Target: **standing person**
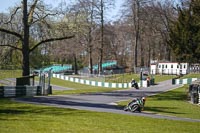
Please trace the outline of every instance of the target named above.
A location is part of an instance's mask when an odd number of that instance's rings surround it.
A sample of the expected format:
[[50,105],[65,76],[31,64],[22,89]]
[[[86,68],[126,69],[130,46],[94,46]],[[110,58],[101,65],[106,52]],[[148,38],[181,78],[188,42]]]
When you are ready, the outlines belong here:
[[150,77],[147,77],[147,87],[151,86],[150,85]]

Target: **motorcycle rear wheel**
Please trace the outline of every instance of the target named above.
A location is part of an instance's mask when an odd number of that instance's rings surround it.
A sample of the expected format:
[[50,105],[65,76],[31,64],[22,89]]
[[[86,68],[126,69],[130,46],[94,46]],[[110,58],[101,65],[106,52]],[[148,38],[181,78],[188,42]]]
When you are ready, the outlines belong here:
[[128,111],[128,106],[125,106],[124,109],[124,111]]

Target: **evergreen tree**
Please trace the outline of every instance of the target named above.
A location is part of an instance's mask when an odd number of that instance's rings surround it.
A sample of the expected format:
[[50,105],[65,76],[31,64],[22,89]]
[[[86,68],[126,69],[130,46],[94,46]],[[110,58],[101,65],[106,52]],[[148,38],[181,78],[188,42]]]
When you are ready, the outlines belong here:
[[176,21],[172,22],[172,24],[170,28],[170,41],[168,42],[175,54],[179,62],[199,63],[200,63],[200,0],[192,0],[187,7],[181,6],[183,7],[178,7],[178,18]]

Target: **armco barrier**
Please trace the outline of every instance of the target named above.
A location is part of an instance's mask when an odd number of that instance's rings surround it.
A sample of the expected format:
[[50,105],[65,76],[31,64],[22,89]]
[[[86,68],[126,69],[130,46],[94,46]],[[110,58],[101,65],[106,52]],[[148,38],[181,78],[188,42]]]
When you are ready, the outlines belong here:
[[190,84],[194,81],[198,79],[199,78],[188,78],[186,79],[172,79],[172,84]]
[[63,75],[57,74],[53,74],[53,77],[56,78],[57,78],[69,81],[78,83],[83,84],[94,86],[102,87],[113,88],[131,88],[131,83],[112,83],[106,82],[92,81],[83,79],[75,78]]
[[15,97],[28,96],[32,96],[41,95],[41,87],[39,86],[0,86],[0,97]]

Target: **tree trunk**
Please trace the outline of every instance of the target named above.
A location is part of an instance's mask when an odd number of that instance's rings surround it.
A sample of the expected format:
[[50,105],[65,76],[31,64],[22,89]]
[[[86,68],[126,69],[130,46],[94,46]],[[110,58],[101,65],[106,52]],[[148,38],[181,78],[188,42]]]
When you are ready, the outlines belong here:
[[103,70],[102,67],[103,58],[103,54],[104,40],[104,12],[102,11],[104,11],[103,7],[104,9],[103,0],[101,0],[101,45],[100,52],[99,67],[99,74],[102,74]]
[[151,63],[151,44],[148,40],[149,47],[148,45],[148,59],[147,66],[150,67]]
[[137,60],[138,56],[137,58],[138,53],[137,48],[138,50],[138,36],[137,38],[138,34],[137,36],[138,33],[136,33],[135,40],[134,54],[134,61],[133,70],[135,74],[136,72],[137,64]]
[[76,54],[74,54],[74,73],[77,74],[78,74],[78,70],[77,61]]
[[92,7],[90,17],[91,21],[90,19],[89,35],[88,38],[89,36],[88,40],[89,40],[88,44],[89,48],[89,73],[92,74],[93,74],[93,60],[92,56],[93,50],[92,52],[93,46],[92,42],[93,38],[92,35],[93,25],[93,21],[94,13],[93,15],[94,11],[94,5],[93,7],[94,0],[92,0]]
[[89,50],[89,68],[90,74],[93,74],[93,67],[92,54],[92,47],[90,45]]
[[23,59],[22,68],[23,72],[22,75],[25,76],[29,76],[30,72],[29,59],[29,26],[28,22],[27,7],[27,0],[23,0],[23,18],[24,32],[22,46],[22,53],[23,57],[22,61]]
[[137,61],[138,57],[137,56],[138,54],[137,49],[138,51],[139,37],[139,32],[140,28],[139,21],[139,8],[140,4],[139,6],[139,1],[136,1],[134,11],[133,11],[135,15],[134,19],[135,33],[135,38],[134,53],[134,60],[133,69],[134,73],[136,73],[136,69],[138,65],[137,66]]
[[103,58],[103,51],[104,50],[100,49],[100,55],[98,69],[99,67],[99,74],[102,74],[103,70],[102,68],[102,64],[103,60],[102,62]]

